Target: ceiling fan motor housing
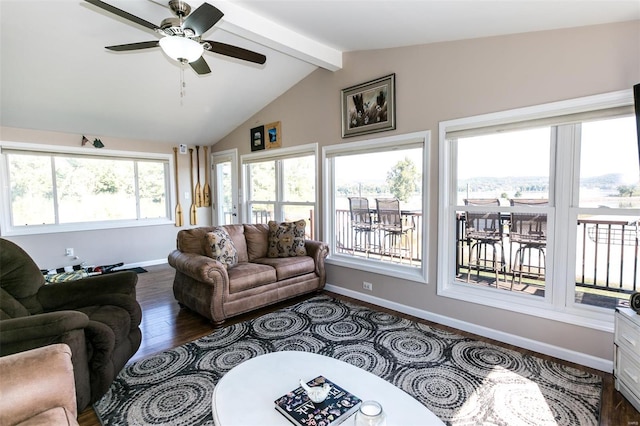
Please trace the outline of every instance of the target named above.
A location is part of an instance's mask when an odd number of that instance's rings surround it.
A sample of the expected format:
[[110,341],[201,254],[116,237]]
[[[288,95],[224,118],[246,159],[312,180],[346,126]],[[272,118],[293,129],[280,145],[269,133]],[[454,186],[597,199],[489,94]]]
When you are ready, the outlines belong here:
[[183,29],[182,24],[180,18],[174,18],[168,18],[164,19],[161,23],[159,32],[164,35],[173,36],[177,35],[180,36],[185,36],[192,37],[196,34],[190,29],[186,28]]
[[176,16],[183,18],[190,14],[191,8],[187,3],[181,0],[170,0],[168,4],[170,8]]

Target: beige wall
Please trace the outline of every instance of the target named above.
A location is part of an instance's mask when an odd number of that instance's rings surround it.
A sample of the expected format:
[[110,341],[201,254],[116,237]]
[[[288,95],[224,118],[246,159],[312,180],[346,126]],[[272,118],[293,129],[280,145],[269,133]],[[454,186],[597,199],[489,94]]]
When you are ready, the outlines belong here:
[[[29,253],[41,269],[48,269],[71,265],[84,261],[89,265],[111,264],[121,262],[128,264],[148,264],[166,260],[168,255],[175,247],[177,229],[173,224],[153,226],[118,228],[114,229],[3,237],[16,243]],[[80,147],[82,135],[56,132],[48,132],[4,127],[0,127],[0,141],[75,147]],[[114,138],[100,136],[105,146],[102,151],[128,151],[173,154],[172,146],[155,142]],[[189,227],[189,208],[192,200],[185,198],[185,192],[190,192],[189,171],[190,163],[188,155],[178,155],[180,199],[183,211],[185,228]],[[198,208],[198,224],[210,224],[210,211],[205,208]],[[78,261],[66,257],[64,253],[65,248],[74,248],[75,254],[79,257]],[[205,169],[201,166],[201,180]],[[201,148],[201,164],[204,162]],[[92,146],[86,149],[96,150]]]
[[359,293],[363,279],[374,284],[373,296],[432,313],[606,360],[613,359],[613,337],[609,333],[436,296],[438,179],[438,125],[440,121],[626,89],[640,81],[640,20],[624,23],[451,42],[384,50],[346,53],[344,57],[344,68],[336,73],[318,69],[214,146],[214,151],[238,147],[240,154],[249,153],[249,129],[260,124],[281,120],[283,147],[317,142],[322,146],[342,143],[340,113],[340,89],[392,73],[396,73],[397,131],[347,139],[352,141],[424,130],[432,130],[428,183],[431,223],[426,228],[430,244],[428,285],[424,285],[332,265],[328,266],[328,282]]

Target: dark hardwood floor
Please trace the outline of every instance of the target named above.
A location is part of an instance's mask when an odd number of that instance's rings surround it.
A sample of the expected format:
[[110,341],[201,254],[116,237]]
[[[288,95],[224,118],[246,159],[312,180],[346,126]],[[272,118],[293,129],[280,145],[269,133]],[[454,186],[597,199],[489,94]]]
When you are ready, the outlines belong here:
[[[175,347],[211,333],[215,329],[207,320],[185,309],[180,309],[172,294],[173,270],[169,265],[159,265],[145,268],[150,272],[138,274],[137,296],[143,310],[142,332],[143,338],[141,347],[132,359],[134,361],[163,350]],[[328,293],[335,297],[354,302],[416,321],[435,326],[477,339],[560,363],[580,368],[602,376],[604,380],[600,425],[608,426],[640,425],[640,413],[615,389],[612,375],[502,343],[403,314],[333,293]],[[247,320],[298,302],[306,298],[301,297],[227,321],[226,325]],[[91,407],[78,414],[80,426],[99,426],[100,422]]]

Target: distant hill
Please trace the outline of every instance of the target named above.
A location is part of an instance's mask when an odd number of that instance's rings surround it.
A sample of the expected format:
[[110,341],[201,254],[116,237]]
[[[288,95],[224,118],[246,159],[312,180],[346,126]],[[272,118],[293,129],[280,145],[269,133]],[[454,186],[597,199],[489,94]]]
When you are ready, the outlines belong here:
[[[537,176],[525,176],[521,177],[477,177],[460,180],[458,186],[458,191],[465,191],[468,185],[470,191],[475,192],[486,192],[495,191],[514,192],[518,191],[523,192],[548,192],[549,180],[547,177]],[[622,184],[622,174],[607,174],[599,176],[582,179],[581,187],[615,190]]]
[[592,188],[615,189],[619,186],[623,184],[623,174],[608,174],[600,176],[582,179],[582,187]]

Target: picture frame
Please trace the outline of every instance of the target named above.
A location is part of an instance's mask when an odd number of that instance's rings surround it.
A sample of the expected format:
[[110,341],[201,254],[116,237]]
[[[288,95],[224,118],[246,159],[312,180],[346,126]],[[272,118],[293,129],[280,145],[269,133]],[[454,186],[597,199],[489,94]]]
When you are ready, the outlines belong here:
[[341,90],[342,138],[396,129],[395,106],[395,73],[371,81],[346,88]]
[[282,145],[282,140],[281,127],[280,120],[276,122],[270,123],[264,126],[265,128],[265,141],[266,149],[280,148]]
[[260,126],[250,129],[250,141],[251,151],[257,151],[265,149],[265,140],[264,133],[265,131],[264,126]]

